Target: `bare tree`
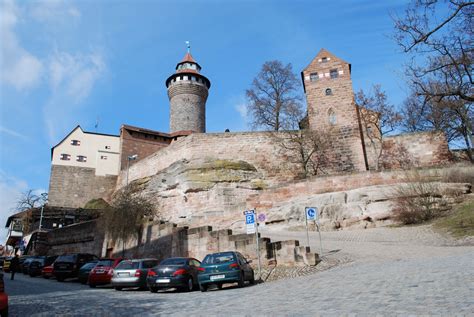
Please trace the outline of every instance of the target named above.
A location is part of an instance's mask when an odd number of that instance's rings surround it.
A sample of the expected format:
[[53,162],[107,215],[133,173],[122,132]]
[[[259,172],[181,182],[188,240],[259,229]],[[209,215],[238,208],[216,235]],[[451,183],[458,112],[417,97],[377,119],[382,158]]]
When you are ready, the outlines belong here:
[[395,17],[395,40],[405,52],[411,55],[411,62],[407,67],[407,73],[418,95],[439,100],[445,98],[456,97],[467,102],[474,102],[473,78],[474,36],[474,1],[464,0],[413,0],[406,10],[403,18]]
[[443,131],[448,142],[455,147],[465,146],[467,150],[467,154],[472,163],[473,160],[473,148],[471,139],[472,133],[472,124],[474,121],[474,107],[469,103],[459,98],[446,98],[439,100],[436,98],[428,99],[413,92],[406,100],[402,108],[403,118],[403,127],[409,132],[436,130]]
[[373,85],[373,94],[367,94],[362,90],[356,93],[355,98],[359,109],[364,135],[369,141],[375,159],[374,161],[376,170],[379,170],[381,165],[380,163],[383,151],[383,137],[393,132],[401,121],[401,116],[394,110],[394,106],[388,103],[385,91],[382,91],[380,85]]
[[102,217],[104,228],[109,237],[115,240],[120,239],[122,242],[122,257],[124,254],[124,246],[126,241],[133,237],[136,237],[139,245],[141,240],[141,236],[144,224],[157,215],[153,204],[147,199],[137,194],[134,194],[130,188],[126,188],[115,196],[110,206],[104,210]]
[[451,144],[462,139],[466,146],[469,157],[473,162],[473,114],[474,90],[473,86],[474,78],[473,66],[474,52],[474,1],[464,0],[413,0],[406,10],[403,18],[395,17],[395,39],[405,53],[409,54],[411,60],[406,67],[406,74],[417,97],[423,97],[421,101],[414,99],[417,103],[405,105],[406,111],[414,110],[422,111],[425,115],[421,117],[421,122],[412,114],[406,124],[412,129],[418,129],[426,123],[444,131]]
[[302,98],[300,90],[301,84],[297,77],[293,72],[291,64],[283,65],[281,61],[275,61],[264,62],[261,70],[257,76],[253,81],[250,89],[246,90],[247,102],[247,112],[251,117],[251,125],[253,129],[261,128],[268,129],[275,131],[297,129],[298,123],[303,118],[303,111],[301,102]]
[[17,202],[17,207],[15,208],[19,211],[23,211],[29,209],[38,207],[45,203],[47,199],[47,195],[36,195],[33,190],[30,189],[22,193]]
[[330,164],[330,156],[332,145],[330,134],[326,132],[305,129],[303,130],[289,131],[282,133],[276,133],[277,144],[287,152],[290,162],[297,164],[301,167],[302,176],[306,177],[315,175],[326,174]]

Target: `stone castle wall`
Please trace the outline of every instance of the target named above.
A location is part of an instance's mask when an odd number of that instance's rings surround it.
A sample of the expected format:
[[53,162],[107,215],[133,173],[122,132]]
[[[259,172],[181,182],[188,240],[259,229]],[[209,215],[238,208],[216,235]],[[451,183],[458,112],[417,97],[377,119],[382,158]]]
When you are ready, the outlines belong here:
[[[289,162],[288,155],[284,149],[276,144],[275,140],[270,132],[244,132],[240,133],[208,133],[204,134],[198,133],[193,134],[174,142],[169,146],[138,162],[129,168],[129,182],[142,178],[154,175],[159,172],[164,170],[177,161],[184,160],[190,161],[207,157],[225,160],[241,160],[253,165],[261,173],[263,178],[268,179],[276,178],[289,180],[294,178],[299,172],[300,167],[294,164]],[[119,176],[118,187],[125,186],[126,171],[122,171]]]
[[48,240],[48,255],[59,255],[69,253],[90,253],[100,257],[102,254],[102,250],[104,239],[103,233],[97,229],[97,222],[93,220],[53,230],[48,233],[47,242]]
[[452,156],[450,151],[444,134],[439,131],[433,131],[429,132],[425,132],[411,133],[387,137],[383,141],[383,150],[381,159],[383,168],[388,169],[406,168],[412,166],[416,167],[423,166],[438,166],[446,164],[452,161]]
[[86,203],[92,199],[101,198],[108,198],[113,192],[116,186],[117,176],[96,176],[94,168],[88,168],[69,166],[52,165],[50,179],[48,200],[48,204],[53,207],[59,207],[82,208]]

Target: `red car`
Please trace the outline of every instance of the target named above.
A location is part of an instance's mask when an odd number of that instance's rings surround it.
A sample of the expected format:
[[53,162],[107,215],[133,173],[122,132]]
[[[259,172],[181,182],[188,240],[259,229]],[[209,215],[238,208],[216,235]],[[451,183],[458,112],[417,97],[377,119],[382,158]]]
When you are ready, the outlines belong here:
[[8,316],[8,296],[5,292],[4,285],[3,277],[3,273],[0,273],[0,316],[4,317]]
[[49,265],[51,266],[47,266],[43,267],[41,275],[44,277],[42,278],[48,279],[54,276],[53,273],[53,265]]
[[88,282],[90,287],[94,288],[98,285],[105,285],[110,283],[113,276],[113,269],[122,261],[122,257],[117,259],[101,259],[97,264],[94,269],[92,269],[90,273]]

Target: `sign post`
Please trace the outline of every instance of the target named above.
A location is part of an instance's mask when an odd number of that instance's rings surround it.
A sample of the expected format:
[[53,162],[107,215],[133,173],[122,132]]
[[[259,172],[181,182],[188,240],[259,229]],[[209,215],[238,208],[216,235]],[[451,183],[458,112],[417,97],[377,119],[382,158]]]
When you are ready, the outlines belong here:
[[258,270],[260,280],[261,278],[261,264],[259,248],[258,226],[258,224],[256,214],[254,210],[248,210],[244,212],[246,224],[247,234],[250,234],[255,233],[256,235],[256,250],[258,261]]
[[309,247],[309,237],[308,220],[310,220],[315,221],[315,225],[317,226],[319,236],[320,244],[320,255],[321,257],[323,253],[322,246],[322,241],[321,236],[319,219],[319,215],[317,207],[306,207],[305,210],[306,227],[307,233],[307,237],[308,245]]

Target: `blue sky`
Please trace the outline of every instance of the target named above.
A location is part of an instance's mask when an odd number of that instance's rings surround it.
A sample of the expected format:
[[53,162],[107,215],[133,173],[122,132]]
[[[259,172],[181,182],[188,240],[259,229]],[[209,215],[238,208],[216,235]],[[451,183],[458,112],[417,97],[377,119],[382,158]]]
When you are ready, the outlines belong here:
[[369,89],[372,84],[380,83],[394,105],[399,105],[407,94],[401,67],[407,60],[390,37],[394,26],[390,14],[402,14],[407,2],[403,0],[358,0],[218,1],[211,0],[177,1],[126,0],[116,1],[24,1],[0,0],[0,226],[4,224],[21,192],[31,189],[44,193],[48,189],[50,166],[50,149],[78,124],[88,131],[93,131],[98,117],[98,133],[118,134],[122,123],[168,132],[169,103],[164,82],[187,51],[185,41],[191,41],[191,52],[212,84],[207,104],[207,132],[248,130],[245,114],[245,91],[265,61],[277,59],[291,64],[298,74],[323,47],[352,64],[353,89]]

